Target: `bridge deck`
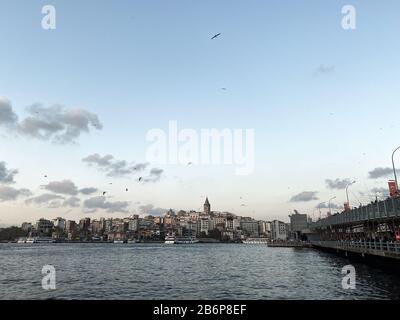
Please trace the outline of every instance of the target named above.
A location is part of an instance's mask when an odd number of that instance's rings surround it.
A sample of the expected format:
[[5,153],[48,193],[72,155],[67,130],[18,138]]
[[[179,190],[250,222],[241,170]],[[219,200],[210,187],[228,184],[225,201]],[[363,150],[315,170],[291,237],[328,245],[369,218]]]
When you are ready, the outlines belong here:
[[309,227],[312,229],[324,228],[329,226],[344,225],[354,225],[361,224],[367,221],[381,221],[396,220],[400,219],[400,197],[398,198],[390,198],[383,201],[376,202],[357,208],[355,208],[347,212],[344,212],[340,214],[333,215],[315,222]]
[[347,252],[351,252],[358,253],[362,255],[368,254],[369,255],[384,257],[389,258],[400,259],[400,242],[392,242],[374,241],[370,242],[362,241],[311,241],[312,247],[320,247],[324,248],[335,249],[339,251]]

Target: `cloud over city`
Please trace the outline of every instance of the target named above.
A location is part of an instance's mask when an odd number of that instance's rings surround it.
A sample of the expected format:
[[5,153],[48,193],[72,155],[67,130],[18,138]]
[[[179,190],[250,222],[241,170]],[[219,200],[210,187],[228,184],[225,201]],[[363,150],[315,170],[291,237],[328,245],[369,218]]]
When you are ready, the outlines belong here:
[[4,161],[0,161],[0,183],[7,184],[11,184],[15,183],[14,178],[17,173],[18,175],[18,170],[14,169],[8,169],[6,164]]
[[19,121],[18,117],[14,111],[10,100],[4,97],[0,97],[0,127],[6,127],[18,135],[45,140],[49,140],[55,143],[64,144],[76,143],[82,132],[89,133],[92,127],[100,131],[103,127],[97,115],[81,108],[68,109],[61,105],[53,105],[46,107],[41,104],[33,104],[26,109],[28,116]]
[[71,207],[79,207],[80,205],[80,199],[76,197],[71,197],[67,198],[59,195],[46,193],[35,197],[30,198],[24,201],[28,205],[29,205],[33,204],[38,206],[42,206],[50,208]]
[[0,184],[0,202],[10,201],[17,200],[17,198],[23,197],[27,197],[32,195],[31,191],[27,189],[21,188],[23,189],[18,189],[7,186],[1,186]]
[[315,200],[318,200],[317,193],[319,192],[309,191],[305,191],[293,196],[290,200],[290,202],[307,202]]
[[369,172],[368,174],[370,179],[374,179],[385,178],[393,174],[393,169],[388,167],[385,168],[381,167],[377,167],[370,171]]
[[84,211],[89,213],[97,211],[99,209],[105,210],[109,213],[113,213],[118,212],[123,213],[127,213],[128,211],[129,202],[125,201],[107,201],[106,197],[104,196],[96,196],[98,197],[93,197],[86,200],[83,202]]
[[328,179],[325,180],[326,185],[328,189],[336,189],[341,190],[347,188],[345,187],[351,183],[350,179],[340,179],[338,178],[334,180]]
[[167,209],[162,208],[158,207],[155,207],[155,206],[151,204],[146,204],[148,205],[142,205],[138,207],[139,213],[142,214],[146,214],[155,216],[159,216],[164,214],[169,210]]
[[81,160],[86,163],[90,166],[96,166],[100,171],[105,172],[107,176],[112,177],[120,177],[138,173],[145,170],[149,165],[148,163],[130,163],[125,160],[119,160],[115,159],[113,155],[109,154],[102,156],[96,153],[88,156]]

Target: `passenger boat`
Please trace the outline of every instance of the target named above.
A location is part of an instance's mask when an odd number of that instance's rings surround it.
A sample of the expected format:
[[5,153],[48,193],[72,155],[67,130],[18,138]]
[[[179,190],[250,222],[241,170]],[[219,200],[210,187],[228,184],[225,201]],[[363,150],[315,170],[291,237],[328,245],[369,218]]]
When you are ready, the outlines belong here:
[[31,244],[36,243],[36,238],[35,238],[29,237],[31,238],[27,238],[25,243],[27,244]]
[[186,236],[180,236],[175,238],[175,244],[192,244],[197,243],[200,241],[195,238],[196,237]]
[[269,239],[267,238],[248,238],[244,240],[243,239],[242,243],[247,244],[262,244],[267,245],[269,241]]
[[34,243],[55,243],[56,241],[50,237],[40,237],[36,239],[35,238]]
[[175,241],[176,239],[174,235],[168,235],[167,237],[166,235],[165,242],[163,243],[168,244],[175,244]]
[[115,244],[122,244],[125,242],[122,240],[117,239],[112,242]]

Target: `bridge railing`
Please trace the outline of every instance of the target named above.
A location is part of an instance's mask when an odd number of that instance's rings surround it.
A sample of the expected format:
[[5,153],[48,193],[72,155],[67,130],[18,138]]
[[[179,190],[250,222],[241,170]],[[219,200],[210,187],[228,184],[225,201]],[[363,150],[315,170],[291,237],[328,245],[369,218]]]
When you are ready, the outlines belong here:
[[331,248],[348,249],[354,249],[373,250],[386,251],[395,253],[400,254],[400,242],[376,241],[311,241],[312,245]]
[[383,201],[375,202],[361,207],[355,208],[347,212],[343,212],[339,214],[336,214],[312,223],[310,227],[311,229],[322,228],[333,225],[347,224],[352,223],[378,219],[387,218],[400,217],[400,197],[396,198],[390,198]]

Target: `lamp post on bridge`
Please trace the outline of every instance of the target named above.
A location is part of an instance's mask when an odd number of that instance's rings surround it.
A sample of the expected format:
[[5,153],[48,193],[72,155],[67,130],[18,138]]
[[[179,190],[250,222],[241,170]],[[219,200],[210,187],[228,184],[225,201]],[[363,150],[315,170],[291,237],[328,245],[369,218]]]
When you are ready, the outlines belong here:
[[350,209],[349,199],[348,190],[349,186],[350,186],[355,183],[357,182],[355,180],[353,181],[346,186],[346,192],[347,204]]
[[333,214],[331,212],[331,200],[337,199],[336,198],[336,196],[335,196],[331,198],[330,198],[328,202],[329,214]]
[[396,152],[396,151],[400,149],[400,146],[398,147],[393,151],[392,156],[392,162],[394,177],[395,178],[396,192],[398,189],[398,185],[396,171],[394,161],[394,156]]
[[319,211],[319,217],[320,221],[322,217],[321,214],[321,207],[320,209],[321,204],[324,204],[326,202],[322,202],[320,203],[319,203],[317,207]]

